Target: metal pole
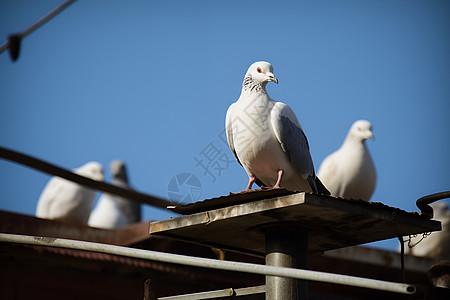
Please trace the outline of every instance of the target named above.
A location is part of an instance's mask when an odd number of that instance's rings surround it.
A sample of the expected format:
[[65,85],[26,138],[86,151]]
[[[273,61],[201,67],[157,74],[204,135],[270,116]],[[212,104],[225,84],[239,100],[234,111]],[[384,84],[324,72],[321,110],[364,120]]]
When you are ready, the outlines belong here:
[[5,242],[19,244],[33,245],[62,248],[90,251],[109,254],[155,261],[199,267],[264,275],[287,277],[291,278],[324,282],[352,286],[380,290],[390,292],[405,294],[411,294],[415,293],[415,286],[402,283],[397,283],[351,276],[314,271],[262,265],[230,261],[223,261],[212,259],[180,255],[125,247],[105,244],[48,237],[39,237],[0,233],[0,242]]
[[150,279],[147,279],[144,284],[144,296],[143,300],[157,300],[156,291],[156,287],[155,282]]
[[[266,265],[300,269],[307,269],[308,245],[308,232],[299,228],[280,227],[270,228],[265,230],[266,246]],[[273,276],[266,276],[266,300],[295,300],[299,299],[304,300],[308,300],[308,283],[304,280],[298,280],[290,278]]]

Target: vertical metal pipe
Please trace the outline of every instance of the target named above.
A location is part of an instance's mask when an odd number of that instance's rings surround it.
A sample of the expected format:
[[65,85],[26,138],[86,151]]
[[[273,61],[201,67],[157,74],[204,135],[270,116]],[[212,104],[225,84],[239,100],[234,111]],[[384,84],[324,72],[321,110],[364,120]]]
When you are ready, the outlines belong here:
[[144,296],[143,300],[157,300],[156,293],[156,289],[155,282],[150,279],[147,279],[144,284]]
[[[307,269],[308,241],[308,232],[299,228],[281,227],[273,227],[265,230],[266,265],[303,269]],[[295,300],[299,299],[304,300],[308,300],[308,284],[306,280],[298,280],[289,278],[274,276],[266,276],[266,300]]]

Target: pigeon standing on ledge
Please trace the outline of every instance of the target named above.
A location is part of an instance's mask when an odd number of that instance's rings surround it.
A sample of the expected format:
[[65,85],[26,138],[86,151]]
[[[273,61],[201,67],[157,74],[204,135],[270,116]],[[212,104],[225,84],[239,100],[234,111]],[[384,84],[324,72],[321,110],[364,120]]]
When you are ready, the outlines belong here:
[[[89,226],[108,229],[120,228],[133,223],[141,221],[141,205],[138,203],[119,196],[112,195],[107,193],[103,193],[96,207],[92,212],[88,222]],[[119,160],[115,160],[110,163],[110,171],[112,175],[112,184],[116,185],[123,188],[129,188],[126,167],[123,161]]]
[[[36,212],[36,216],[42,218],[66,221],[81,224],[87,224],[88,219],[95,202],[96,191],[82,186],[78,184],[59,177],[53,177],[47,184],[42,192],[38,201]],[[103,170],[101,165],[96,162],[90,162],[74,170],[76,174],[87,177],[94,180],[103,181]]]
[[321,179],[326,188],[330,191],[333,196],[369,201],[374,191],[376,183],[376,172],[375,167],[368,149],[365,143],[365,139],[374,139],[371,122],[364,120],[357,120],[351,127],[341,147],[336,151],[325,158],[318,171],[318,175]]
[[252,64],[244,77],[241,94],[238,100],[229,107],[226,117],[226,131],[228,143],[231,150],[239,163],[243,166],[249,177],[249,181],[245,191],[250,191],[254,182],[263,187],[284,188],[292,190],[329,194],[315,174],[307,139],[294,112],[288,105],[271,99],[265,88],[268,82],[279,82],[274,75],[272,66],[269,62],[260,61]]

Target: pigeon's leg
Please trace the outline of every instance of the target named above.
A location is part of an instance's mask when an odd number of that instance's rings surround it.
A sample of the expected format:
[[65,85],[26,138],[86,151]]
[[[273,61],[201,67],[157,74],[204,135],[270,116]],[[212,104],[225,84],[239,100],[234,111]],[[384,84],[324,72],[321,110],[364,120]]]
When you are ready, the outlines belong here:
[[256,180],[256,176],[252,175],[249,175],[249,181],[247,186],[245,190],[243,191],[246,192],[251,191],[252,187]]
[[281,181],[283,177],[284,174],[284,170],[280,169],[278,172],[278,178],[276,184],[272,187],[275,188],[281,188]]
[[274,189],[281,188],[281,182],[284,174],[284,170],[280,169],[278,172],[278,177],[277,181],[273,187],[260,187],[264,190],[269,190]]

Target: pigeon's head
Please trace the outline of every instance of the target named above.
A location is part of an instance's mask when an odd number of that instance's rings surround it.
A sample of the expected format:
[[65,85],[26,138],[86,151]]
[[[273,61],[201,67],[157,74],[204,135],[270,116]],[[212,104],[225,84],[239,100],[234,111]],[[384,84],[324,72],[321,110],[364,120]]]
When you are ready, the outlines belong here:
[[121,160],[118,159],[113,161],[110,164],[110,171],[113,177],[117,179],[119,179],[125,182],[127,182],[127,177],[125,163]]
[[375,139],[372,131],[372,125],[369,121],[363,120],[359,120],[355,122],[354,122],[350,129],[349,134],[355,137],[359,140],[363,141],[370,138],[370,139],[374,140]]
[[76,169],[75,168],[75,173],[79,174],[79,175],[87,177],[93,179],[93,180],[102,181],[104,180],[103,173],[103,168],[101,164],[97,162],[89,162],[84,165]]
[[273,68],[271,64],[263,61],[259,61],[252,64],[249,68],[244,78],[243,87],[252,90],[256,89],[258,91],[260,87],[264,88],[267,83],[271,81],[277,83],[278,83],[278,79],[274,76],[273,72]]

